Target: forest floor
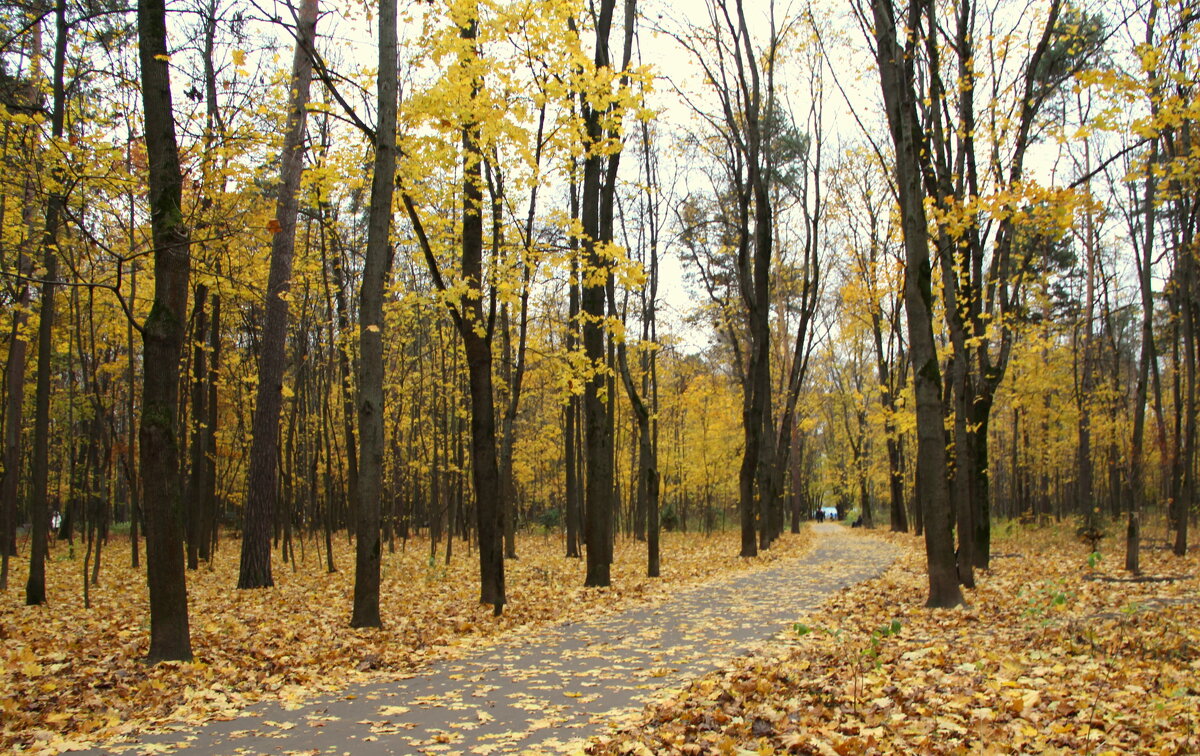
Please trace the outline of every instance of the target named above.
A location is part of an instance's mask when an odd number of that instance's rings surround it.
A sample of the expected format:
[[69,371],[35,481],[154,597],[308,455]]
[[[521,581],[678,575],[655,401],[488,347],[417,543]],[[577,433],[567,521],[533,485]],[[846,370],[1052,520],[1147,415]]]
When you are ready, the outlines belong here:
[[90,607],[83,606],[83,545],[54,544],[47,565],[47,605],[24,607],[28,544],[20,543],[23,559],[13,560],[8,590],[0,595],[0,749],[55,753],[126,738],[167,727],[231,718],[256,701],[274,701],[289,706],[369,681],[408,675],[439,660],[462,658],[501,642],[516,643],[560,622],[606,616],[634,607],[657,603],[714,576],[756,572],[809,551],[813,538],[808,528],[799,535],[785,535],[773,548],[752,561],[738,558],[738,533],[663,533],[661,579],[645,578],[645,544],[628,539],[617,541],[611,590],[585,589],[583,560],[565,558],[562,536],[527,534],[518,537],[518,560],[506,562],[509,603],[500,619],[478,603],[477,556],[457,540],[448,566],[443,551],[431,556],[429,540],[419,537],[384,553],[381,598],[383,630],[352,630],[348,625],[353,578],[353,551],[344,536],[334,540],[335,573],[326,572],[324,554],[313,540],[298,542],[294,563],[282,563],[276,550],[273,589],[235,591],[239,557],[237,540],[225,540],[212,563],[187,574],[194,662],[147,666],[142,662],[148,648],[148,610],[144,571],[130,568],[129,540],[115,536],[105,550],[99,584],[90,588]]
[[854,537],[837,525],[816,525],[814,546],[799,558],[777,559],[767,568],[725,574],[688,588],[679,587],[662,601],[640,603],[607,615],[576,613],[571,620],[528,633],[512,634],[491,647],[431,664],[410,674],[381,677],[325,696],[258,704],[239,714],[203,724],[181,720],[162,733],[130,733],[127,742],[104,743],[104,753],[163,753],[185,747],[188,754],[420,754],[581,753],[589,738],[638,717],[647,703],[757,647],[769,646],[800,612],[817,606],[837,589],[883,571],[898,549],[876,539]]
[[1178,558],[1168,550],[1161,529],[1144,540],[1140,581],[1123,571],[1123,539],[1104,538],[1098,555],[1074,539],[1073,526],[1038,528],[1012,524],[994,534],[992,569],[977,574],[977,588],[965,592],[969,607],[947,610],[926,610],[927,580],[922,542],[913,536],[876,533],[902,549],[902,556],[880,577],[852,586],[801,619],[769,653],[748,657],[699,679],[667,699],[646,708],[638,722],[591,744],[593,754],[699,754],[796,753],[825,755],[872,753],[1127,753],[1196,754],[1200,746],[1200,550]]

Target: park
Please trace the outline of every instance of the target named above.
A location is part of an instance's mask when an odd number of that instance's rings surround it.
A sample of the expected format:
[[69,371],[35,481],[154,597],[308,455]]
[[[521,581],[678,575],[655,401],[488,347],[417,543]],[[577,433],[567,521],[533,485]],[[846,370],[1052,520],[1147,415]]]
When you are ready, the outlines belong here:
[[1197,458],[1200,182],[1195,0],[852,0],[791,4],[778,0],[437,0],[419,3],[294,0],[25,0],[0,7],[0,428],[0,750],[36,753],[962,753],[1194,753],[1200,750]]

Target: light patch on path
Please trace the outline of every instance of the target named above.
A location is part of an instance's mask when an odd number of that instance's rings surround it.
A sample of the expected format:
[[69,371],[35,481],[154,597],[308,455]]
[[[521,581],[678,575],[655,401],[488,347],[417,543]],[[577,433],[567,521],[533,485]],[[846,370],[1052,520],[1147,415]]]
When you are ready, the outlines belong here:
[[589,737],[604,733],[620,719],[637,713],[648,703],[766,643],[842,587],[879,575],[897,555],[895,548],[879,540],[850,534],[838,525],[817,524],[815,544],[808,554],[760,571],[720,579],[683,591],[663,603],[601,618],[557,625],[537,638],[495,647],[470,658],[440,663],[408,679],[359,686],[336,698],[319,699],[287,710],[279,703],[256,706],[236,719],[144,738],[142,743],[110,746],[108,753],[160,753],[185,749],[188,754],[439,754],[561,753],[580,749]]

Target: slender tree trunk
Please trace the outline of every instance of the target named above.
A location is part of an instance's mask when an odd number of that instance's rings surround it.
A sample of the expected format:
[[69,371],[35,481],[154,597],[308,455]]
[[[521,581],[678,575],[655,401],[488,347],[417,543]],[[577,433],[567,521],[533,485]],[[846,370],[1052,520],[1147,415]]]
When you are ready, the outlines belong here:
[[166,13],[164,0],[141,0],[138,5],[139,49],[149,177],[149,192],[155,276],[154,304],[142,330],[144,362],[155,367],[144,372],[140,444],[147,543],[147,575],[150,597],[150,662],[191,659],[181,522],[176,409],[178,404],[179,362],[182,350],[190,260],[190,238],[181,207],[182,181],[171,100],[166,33]]
[[659,475],[656,450],[653,442],[649,396],[644,397],[638,392],[629,366],[625,341],[620,341],[617,348],[622,381],[631,404],[638,431],[636,476],[637,494],[639,500],[643,501],[647,519],[647,577],[660,577],[658,517]]
[[906,258],[904,294],[917,408],[917,494],[923,509],[929,584],[928,607],[950,607],[963,603],[955,567],[951,505],[946,479],[946,449],[941,396],[941,380],[932,328],[932,275],[922,181],[918,157],[921,128],[917,117],[914,89],[908,64],[911,55],[902,48],[897,33],[897,21],[891,0],[871,0],[882,95],[896,155],[895,170]]
[[[28,344],[24,332],[28,319],[33,289],[23,280],[19,283],[13,314],[12,334],[5,369],[7,404],[4,417],[4,475],[0,490],[0,591],[8,589],[9,558],[16,555],[15,540],[21,457],[21,439],[24,399],[26,360]],[[27,178],[24,192],[23,221],[29,235],[18,252],[17,272],[25,280],[33,273],[30,258],[26,253],[26,245],[32,245],[35,232],[33,178]],[[35,55],[40,55],[40,24],[35,31]]]
[[968,389],[965,347],[965,339],[960,328],[955,339],[955,353],[951,360],[953,405],[954,409],[954,455],[952,473],[951,492],[956,524],[958,548],[956,555],[956,565],[959,582],[965,587],[974,589],[973,526],[973,508],[971,484],[973,458],[968,428]]
[[384,442],[383,343],[383,296],[387,275],[387,262],[393,191],[395,186],[397,97],[398,93],[397,48],[397,0],[383,0],[379,6],[379,72],[377,82],[378,116],[366,252],[360,298],[359,434],[362,451],[356,521],[356,562],[352,627],[378,627],[382,625],[379,608],[381,547],[380,526]]
[[209,329],[208,362],[206,385],[208,396],[206,404],[207,420],[204,430],[205,438],[205,458],[201,461],[205,468],[199,503],[201,508],[198,557],[210,563],[215,550],[217,521],[216,460],[217,429],[219,420],[218,387],[221,350],[221,312],[219,295],[215,293],[211,297],[211,321]]
[[186,556],[188,569],[198,569],[199,561],[204,492],[207,487],[207,435],[205,427],[209,417],[206,405],[208,394],[206,382],[208,378],[207,356],[204,342],[207,335],[207,286],[200,284],[196,287],[193,306],[193,356],[191,438],[190,472],[185,503],[186,521]]
[[[45,271],[41,291],[39,316],[37,374],[35,394],[35,419],[32,472],[32,541],[29,573],[26,588],[26,605],[38,605],[46,602],[44,568],[49,532],[48,471],[50,378],[55,289],[59,253],[58,240],[66,202],[61,188],[54,188],[47,203],[43,241]],[[65,93],[64,74],[68,32],[65,0],[57,0],[55,7],[56,36],[53,71],[53,103],[51,117],[51,135],[54,140],[63,139],[65,118]],[[61,168],[51,169],[57,179],[63,179]]]
[[1153,329],[1154,309],[1151,274],[1153,242],[1154,213],[1153,209],[1155,182],[1152,168],[1156,151],[1153,144],[1147,166],[1143,216],[1146,229],[1138,262],[1138,275],[1142,309],[1141,332],[1141,347],[1134,401],[1134,412],[1129,465],[1129,511],[1126,532],[1125,569],[1134,574],[1140,573],[1140,520],[1145,494],[1144,471],[1144,444],[1150,363],[1156,359]]
[[[601,245],[608,240],[603,237],[603,196],[605,178],[602,174],[604,159],[601,154],[589,152],[584,162],[580,217],[584,234],[581,297],[583,345],[590,372],[584,387],[583,410],[587,473],[585,487],[586,586],[603,587],[610,585],[610,565],[612,560],[613,516],[613,445],[610,410],[603,395],[607,383],[603,320],[606,313],[605,303],[607,264],[600,252]],[[598,71],[610,66],[609,41],[616,0],[601,0],[596,14],[594,67]],[[597,146],[603,138],[602,113],[581,97],[587,143]]]
[[[1159,142],[1157,138],[1151,140],[1145,164],[1141,246],[1136,260],[1142,309],[1141,332],[1141,348],[1135,392],[1133,425],[1130,449],[1129,496],[1129,512],[1126,533],[1125,569],[1136,575],[1140,573],[1140,519],[1145,497],[1144,466],[1144,436],[1151,364],[1157,361],[1153,330],[1154,308],[1152,282],[1153,253],[1155,238],[1155,202],[1157,185],[1156,166],[1159,156]],[[1154,3],[1150,7],[1147,19],[1145,41],[1148,47],[1154,44],[1155,39],[1158,4]],[[1146,71],[1148,80],[1152,81],[1158,78],[1157,70]],[[1139,240],[1136,227],[1130,230],[1136,246]],[[1152,104],[1152,112],[1158,107]]]
[[[6,407],[4,415],[4,473],[0,488],[0,591],[8,590],[9,559],[16,556],[16,530],[21,460],[21,449],[28,342],[25,334],[32,298],[32,288],[27,281],[33,272],[32,256],[37,236],[37,221],[34,176],[30,172],[23,181],[21,223],[26,235],[18,249],[16,269],[21,280],[18,284],[13,310],[12,335],[5,367],[6,391]],[[40,65],[42,46],[42,27],[39,22],[33,28],[30,55],[32,61],[30,79],[35,83],[40,77]],[[26,158],[32,166],[39,146],[39,128],[31,124],[23,129]],[[32,101],[37,94],[31,85],[27,97]]]
[[355,430],[356,412],[354,374],[349,343],[350,323],[346,293],[347,284],[343,260],[343,249],[334,249],[332,270],[335,292],[336,318],[339,337],[338,344],[338,364],[342,402],[342,433],[345,441],[347,474],[346,499],[353,507],[357,507],[359,478],[358,445]]
[[[492,605],[496,616],[500,615],[506,602],[504,575],[504,547],[503,543],[506,487],[501,477],[497,458],[494,395],[492,372],[492,334],[483,309],[483,213],[481,132],[479,124],[471,121],[462,128],[463,160],[463,218],[461,271],[472,292],[463,298],[462,314],[456,322],[462,338],[467,362],[471,408],[471,455],[479,547],[480,579],[480,602]],[[470,61],[477,60],[476,42],[478,31],[477,20],[472,17],[460,29],[461,38],[471,47]],[[478,79],[472,79],[472,101],[478,95]]]
[[[580,407],[579,395],[571,391],[564,406],[564,441],[566,516],[566,556],[573,558],[580,558],[580,548],[583,514],[580,479],[584,475],[579,462],[579,435],[578,422]],[[572,235],[570,242],[571,249],[568,302],[568,319],[565,330],[565,349],[568,354],[573,354],[578,345],[579,286],[578,239]],[[570,187],[571,219],[579,219],[578,187],[573,168]]]
[[312,57],[318,14],[318,0],[301,0],[291,78],[291,95],[281,159],[280,185],[275,214],[265,309],[265,318],[254,412],[238,587],[245,589],[272,586],[270,534],[278,496],[277,467],[280,416],[282,404],[292,267],[294,255],[298,191],[303,168],[306,113],[312,70]]
[[1184,347],[1184,406],[1185,418],[1183,428],[1182,459],[1181,464],[1182,474],[1175,526],[1177,530],[1172,552],[1179,557],[1187,555],[1189,522],[1195,501],[1196,485],[1195,459],[1196,455],[1196,410],[1197,398],[1196,375],[1196,275],[1194,253],[1189,243],[1181,252],[1181,265],[1185,270],[1182,278],[1180,311],[1182,323],[1182,336]]

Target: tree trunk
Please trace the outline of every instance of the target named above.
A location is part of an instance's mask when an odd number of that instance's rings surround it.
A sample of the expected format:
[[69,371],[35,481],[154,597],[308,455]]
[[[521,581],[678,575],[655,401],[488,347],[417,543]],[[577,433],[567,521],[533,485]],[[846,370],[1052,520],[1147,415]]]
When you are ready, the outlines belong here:
[[1196,375],[1196,277],[1194,253],[1188,244],[1181,251],[1180,265],[1184,268],[1180,294],[1181,302],[1180,309],[1184,350],[1184,405],[1185,419],[1183,429],[1182,456],[1182,480],[1176,511],[1173,553],[1178,556],[1186,556],[1188,548],[1188,530],[1195,499],[1196,485],[1195,459],[1196,453],[1196,408],[1197,398]]
[[[26,605],[39,605],[45,602],[45,580],[44,569],[49,531],[48,472],[50,379],[55,287],[59,252],[58,243],[66,199],[58,188],[48,198],[42,242],[45,259],[45,272],[42,284],[39,316],[37,374],[35,394],[35,421],[32,471],[33,475],[31,500],[32,538],[30,565],[26,589]],[[56,37],[53,70],[53,103],[51,117],[51,133],[53,141],[63,139],[65,118],[65,95],[64,74],[68,32],[65,0],[57,0],[55,7]],[[57,180],[63,179],[61,168],[55,167],[53,171]]]
[[957,335],[952,338],[955,344],[955,351],[951,359],[954,424],[953,449],[954,453],[951,483],[951,492],[957,535],[956,565],[959,582],[966,588],[974,588],[973,525],[973,507],[971,485],[973,458],[968,428],[968,391],[965,346],[965,338],[961,328],[957,328]]
[[871,0],[882,95],[896,155],[895,173],[906,257],[904,295],[916,399],[918,448],[917,453],[917,494],[923,508],[929,584],[928,607],[951,607],[963,603],[955,566],[950,498],[946,480],[946,449],[941,396],[941,380],[932,328],[932,281],[927,222],[918,153],[921,130],[916,111],[914,89],[907,63],[911,56],[899,44],[895,14],[890,0]]
[[193,360],[190,472],[185,503],[186,523],[186,557],[188,569],[198,569],[199,561],[204,493],[207,487],[208,436],[205,427],[209,419],[207,404],[208,393],[206,384],[208,377],[207,357],[204,344],[207,333],[207,288],[203,283],[196,286],[193,307],[192,362]]
[[1134,411],[1129,464],[1129,510],[1126,534],[1125,569],[1134,574],[1140,573],[1140,517],[1145,495],[1144,470],[1144,444],[1150,363],[1156,359],[1153,329],[1154,305],[1153,301],[1151,271],[1154,236],[1153,232],[1155,181],[1152,167],[1157,153],[1156,143],[1152,143],[1146,171],[1143,221],[1146,228],[1137,263],[1142,310],[1141,331],[1141,346],[1134,400]]
[[[583,233],[583,253],[581,299],[583,345],[590,372],[585,383],[583,402],[584,439],[586,460],[585,502],[586,586],[603,587],[610,585],[613,531],[613,449],[610,410],[604,398],[604,390],[607,383],[603,320],[606,314],[605,301],[608,266],[599,248],[612,237],[604,237],[604,194],[616,176],[602,176],[603,155],[596,151],[589,151],[585,159],[580,211]],[[597,72],[610,67],[609,40],[616,0],[601,0],[596,14],[594,67]],[[580,99],[588,145],[598,145],[604,137],[603,112],[595,108],[581,94]]]
[[190,238],[181,207],[182,181],[171,100],[166,35],[166,13],[164,0],[141,0],[138,5],[139,51],[149,177],[149,193],[155,276],[154,303],[142,330],[144,361],[154,369],[144,370],[142,417],[139,439],[145,515],[151,637],[148,660],[191,660],[181,523],[176,410],[190,262]]
[[636,473],[638,501],[642,501],[646,515],[647,577],[660,577],[659,532],[658,512],[659,508],[659,474],[657,462],[657,452],[652,437],[650,395],[644,397],[639,395],[628,362],[626,345],[623,340],[618,343],[618,357],[622,380],[632,408],[638,431],[637,462]]
[[198,557],[210,563],[215,550],[217,522],[216,463],[217,431],[219,418],[218,387],[221,350],[221,312],[219,295],[215,293],[211,297],[211,322],[209,330],[207,387],[208,393],[207,407],[208,417],[204,432],[206,436],[206,456],[203,461],[205,472],[200,500],[201,512]]
[[[32,297],[32,289],[26,280],[19,283],[13,310],[12,334],[5,368],[6,390],[6,407],[4,417],[4,475],[0,490],[0,592],[8,589],[9,559],[16,556],[15,539],[21,458],[21,437],[24,402],[25,375],[28,344],[24,333]],[[35,197],[32,177],[27,177],[23,191],[22,221],[28,235],[18,250],[17,272],[24,280],[29,278],[34,270],[26,247],[32,247],[35,234]],[[40,23],[34,30],[33,58],[40,57]],[[30,159],[36,142],[32,139],[37,129],[29,128],[30,140]]]
[[312,57],[318,14],[318,0],[302,0],[297,23],[297,34],[292,67],[289,109],[281,157],[280,183],[275,215],[265,307],[265,317],[253,422],[238,587],[245,589],[272,586],[270,536],[278,497],[277,467],[280,413],[282,405],[292,266],[294,256],[297,197],[303,166],[306,113],[312,70]]
[[[565,481],[566,556],[579,559],[583,517],[580,479],[583,475],[579,461],[579,436],[578,421],[580,409],[579,395],[571,391],[563,408],[564,416],[564,441]],[[578,239],[571,237],[571,253],[568,311],[568,320],[566,324],[565,349],[569,355],[577,348],[578,332],[577,320],[579,311],[578,262]],[[578,218],[578,195],[575,182],[572,178],[571,193],[572,218]]]
[[[501,615],[505,601],[503,536],[507,486],[500,476],[497,455],[490,323],[485,322],[483,306],[483,279],[482,154],[480,148],[480,125],[472,121],[463,127],[462,140],[464,157],[463,200],[462,273],[472,292],[463,298],[462,314],[456,322],[462,338],[467,361],[471,407],[471,453],[480,559],[480,602],[492,605],[495,616]],[[470,46],[472,60],[478,56],[476,45],[478,30],[477,19],[471,18],[460,28],[460,35]],[[472,79],[472,101],[478,95],[479,81]]]
[[356,564],[351,627],[378,627],[382,625],[379,609],[381,548],[380,533],[381,494],[384,444],[383,341],[383,296],[386,280],[393,190],[395,186],[397,93],[397,0],[383,0],[379,6],[379,70],[377,82],[378,116],[366,251],[360,297],[359,435],[362,451],[356,520]]

